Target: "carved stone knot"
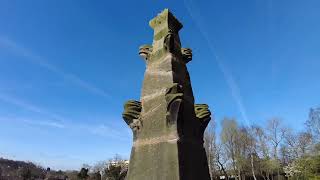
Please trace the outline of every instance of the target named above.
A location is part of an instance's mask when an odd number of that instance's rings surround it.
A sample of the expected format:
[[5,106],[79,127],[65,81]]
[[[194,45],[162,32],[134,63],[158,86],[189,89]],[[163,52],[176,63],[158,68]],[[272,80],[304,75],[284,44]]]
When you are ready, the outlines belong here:
[[181,48],[181,52],[183,57],[184,62],[187,63],[192,60],[192,50],[189,48]]
[[139,52],[140,58],[141,56],[144,60],[148,60],[152,51],[153,47],[150,45],[143,45],[139,47]]
[[182,86],[176,83],[175,83],[170,87],[166,90],[166,92],[165,97],[167,105],[167,112],[166,114],[167,122],[169,125],[174,123],[177,119],[179,114],[180,106],[182,102],[183,98],[183,95]]
[[207,121],[205,120],[212,118],[210,117],[211,115],[211,111],[210,113],[209,106],[206,104],[196,104],[194,105],[196,116],[199,120],[203,122],[203,121]]
[[142,125],[142,124],[140,120],[140,114],[142,109],[141,102],[133,100],[130,100],[126,102],[124,106],[124,111],[122,115],[122,116],[124,120],[129,126],[133,131],[139,130]]
[[205,130],[205,129],[210,121],[211,119],[211,113],[209,109],[209,106],[206,104],[196,104],[194,105],[195,113],[197,118],[201,123],[200,131],[203,133]]

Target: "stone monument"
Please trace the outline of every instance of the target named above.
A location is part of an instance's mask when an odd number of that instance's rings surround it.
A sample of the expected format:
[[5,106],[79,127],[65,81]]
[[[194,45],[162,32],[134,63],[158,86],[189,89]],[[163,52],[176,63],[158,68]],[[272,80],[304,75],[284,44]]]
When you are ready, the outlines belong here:
[[189,75],[186,65],[192,58],[192,51],[188,48],[182,48],[181,45],[178,32],[182,28],[182,24],[176,19],[168,9],[166,9],[148,23],[154,29],[153,44],[140,46],[139,55],[145,58],[146,68],[140,101],[131,100],[125,103],[124,107],[123,118],[133,132],[133,144],[127,177],[127,180],[210,180],[210,178],[205,150],[203,146],[203,136],[205,129],[209,123],[211,114],[206,104],[194,104],[194,99]]

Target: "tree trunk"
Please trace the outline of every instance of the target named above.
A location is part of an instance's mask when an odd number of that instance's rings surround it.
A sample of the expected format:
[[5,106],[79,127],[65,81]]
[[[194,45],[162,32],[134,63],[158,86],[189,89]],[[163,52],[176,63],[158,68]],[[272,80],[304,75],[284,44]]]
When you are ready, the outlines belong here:
[[267,172],[266,173],[267,180],[270,180],[270,174],[271,173]]
[[241,172],[239,168],[238,173],[238,179],[241,180]]
[[218,162],[224,175],[226,179],[227,180],[229,179],[228,175],[222,163],[218,160]]
[[257,180],[256,175],[255,177],[254,166],[254,161],[252,153],[251,154],[251,167],[252,173],[254,180]]
[[263,175],[262,174],[263,179],[266,180],[268,179]]
[[213,178],[212,169],[211,156],[211,150],[212,149],[208,150],[207,155],[208,153],[208,163],[209,169],[210,179],[212,180]]

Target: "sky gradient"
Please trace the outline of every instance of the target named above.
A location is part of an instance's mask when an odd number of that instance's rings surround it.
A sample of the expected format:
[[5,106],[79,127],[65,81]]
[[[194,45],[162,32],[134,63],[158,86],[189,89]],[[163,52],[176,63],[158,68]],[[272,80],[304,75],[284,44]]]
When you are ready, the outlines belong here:
[[320,1],[316,0],[246,0],[178,1],[112,1],[64,0],[48,1],[35,0],[31,1],[4,0],[0,2],[0,157],[22,160],[28,160],[57,169],[77,169],[84,163],[92,163],[110,158],[116,153],[128,158],[130,154],[132,139],[131,131],[121,118],[124,102],[129,99],[139,99],[145,67],[145,63],[138,55],[138,46],[152,43],[153,32],[147,22],[165,8],[169,8],[185,27],[180,32],[182,46],[193,48],[193,59],[188,65],[196,103],[208,103],[214,114],[215,121],[219,124],[223,117],[234,117],[243,125],[258,124],[263,126],[266,120],[273,117],[280,117],[288,127],[302,131],[310,108],[320,105],[320,85],[319,81],[320,73],[320,23]]

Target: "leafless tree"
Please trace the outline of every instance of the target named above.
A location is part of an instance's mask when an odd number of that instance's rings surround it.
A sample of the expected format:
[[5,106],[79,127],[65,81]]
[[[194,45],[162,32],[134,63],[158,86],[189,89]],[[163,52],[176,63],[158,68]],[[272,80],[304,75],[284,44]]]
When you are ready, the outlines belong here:
[[208,163],[210,175],[212,180],[217,174],[216,171],[216,141],[215,126],[214,121],[211,121],[205,133],[204,138],[204,146],[206,150]]
[[[280,143],[282,142],[285,136],[286,129],[282,127],[281,120],[282,119],[276,118],[272,118],[267,121],[267,125],[266,132],[268,136],[268,138],[271,143],[271,144],[273,151],[273,157],[276,162],[278,162],[278,167],[280,164],[279,163],[278,152]],[[280,168],[279,167],[277,169],[278,179],[280,176]]]
[[306,124],[311,134],[312,134],[315,141],[318,142],[320,141],[320,107],[316,108],[311,108],[309,114],[309,118],[306,122]]
[[241,173],[242,160],[241,155],[242,151],[241,147],[243,144],[241,143],[239,129],[236,119],[224,118],[222,122],[221,143],[223,144],[221,144],[223,148],[226,152],[227,156],[230,157],[231,164],[233,168],[234,174],[237,174],[239,180],[240,179],[241,180]]
[[93,165],[91,169],[93,173],[97,173],[98,171],[103,177],[106,168],[107,166],[107,162],[105,161],[99,161],[97,162]]
[[229,179],[229,176],[227,172],[227,168],[226,165],[228,161],[228,157],[227,157],[225,152],[222,147],[221,144],[217,144],[216,149],[216,158],[217,164],[221,175],[222,174],[223,174],[227,180]]
[[298,145],[297,143],[299,154],[301,155],[299,155],[300,157],[306,154],[310,149],[312,145],[312,135],[310,133],[306,132],[300,132],[298,135]]
[[271,169],[269,165],[270,156],[270,152],[268,144],[268,138],[266,134],[264,129],[258,126],[252,126],[251,128],[255,138],[256,144],[256,152],[258,157],[260,157],[259,161],[259,165],[257,168],[259,169],[259,173],[265,180],[269,180],[270,172],[271,174],[270,169]]

